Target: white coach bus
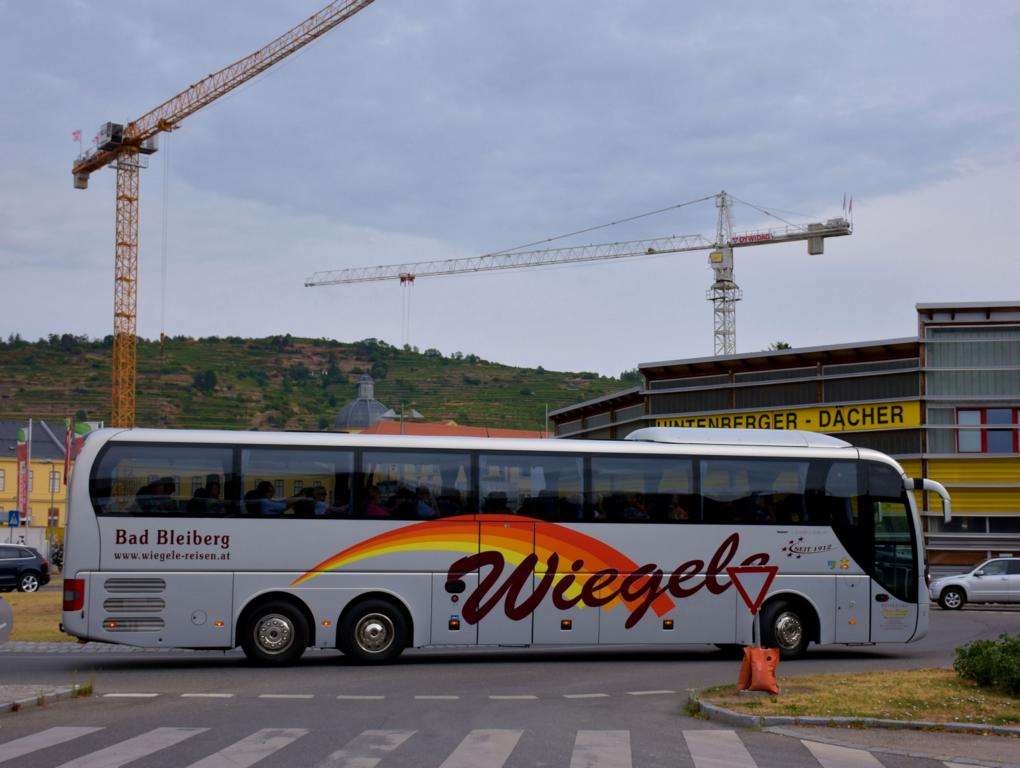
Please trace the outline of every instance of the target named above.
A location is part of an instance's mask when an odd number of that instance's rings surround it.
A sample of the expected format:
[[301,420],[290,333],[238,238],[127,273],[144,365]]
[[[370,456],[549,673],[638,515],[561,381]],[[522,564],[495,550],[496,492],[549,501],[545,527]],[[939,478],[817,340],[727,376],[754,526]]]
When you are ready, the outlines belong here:
[[292,664],[308,647],[336,649],[360,662],[390,662],[406,647],[649,644],[745,644],[752,641],[752,617],[726,569],[743,566],[775,568],[760,610],[762,639],[789,658],[801,654],[809,644],[907,643],[924,637],[928,628],[927,570],[913,488],[935,491],[950,514],[945,489],[929,480],[910,480],[890,457],[820,434],[790,431],[649,428],[638,430],[623,441],[530,440],[135,429],[90,433],[73,471],[66,538],[63,630],[77,638],[146,647],[241,648],[256,664]]

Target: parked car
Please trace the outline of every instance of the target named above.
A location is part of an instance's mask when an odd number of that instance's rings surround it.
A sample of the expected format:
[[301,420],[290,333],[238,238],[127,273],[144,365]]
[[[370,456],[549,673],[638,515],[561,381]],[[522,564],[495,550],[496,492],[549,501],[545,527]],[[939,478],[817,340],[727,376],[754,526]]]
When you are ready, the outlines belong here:
[[930,586],[930,598],[946,609],[954,610],[961,608],[966,602],[983,603],[1020,603],[1020,557],[990,558],[967,573],[939,578],[933,581]]
[[49,562],[34,548],[21,545],[0,544],[0,591],[10,591],[14,589],[24,592],[35,592],[50,581]]

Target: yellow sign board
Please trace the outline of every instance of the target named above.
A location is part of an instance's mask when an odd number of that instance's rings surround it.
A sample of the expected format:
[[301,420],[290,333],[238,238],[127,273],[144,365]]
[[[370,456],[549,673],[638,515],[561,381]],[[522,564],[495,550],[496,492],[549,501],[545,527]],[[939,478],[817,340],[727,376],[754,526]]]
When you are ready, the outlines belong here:
[[865,403],[849,405],[820,406],[764,411],[720,413],[655,419],[655,425],[661,427],[745,428],[800,430],[819,432],[842,432],[920,427],[921,421],[920,401],[903,402]]

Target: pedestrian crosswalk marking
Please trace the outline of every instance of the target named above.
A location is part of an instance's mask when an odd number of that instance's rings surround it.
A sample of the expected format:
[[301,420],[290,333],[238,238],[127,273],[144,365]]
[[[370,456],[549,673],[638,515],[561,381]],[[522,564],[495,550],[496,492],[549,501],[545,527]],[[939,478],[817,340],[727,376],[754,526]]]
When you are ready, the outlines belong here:
[[757,768],[753,759],[736,732],[729,730],[684,730],[683,734],[695,768]]
[[307,729],[287,728],[268,728],[259,731],[191,765],[190,768],[246,768],[288,745],[308,732]]
[[183,728],[163,727],[154,729],[137,737],[131,738],[104,749],[82,756],[64,764],[59,768],[115,768],[181,742],[191,737],[208,730],[207,728]]
[[818,761],[823,768],[882,768],[881,762],[867,750],[846,747],[806,740],[801,740],[804,745]]
[[[211,730],[203,727],[159,727],[63,763],[59,768],[119,768]],[[188,768],[249,768],[309,734],[309,728],[264,728],[192,763]],[[526,731],[507,729],[478,729],[470,731],[441,764],[439,768],[505,768]],[[724,729],[682,730],[693,768],[758,768],[738,732]],[[365,730],[317,764],[315,768],[376,768],[418,732],[414,730]],[[575,735],[569,768],[632,768],[631,732],[627,730],[578,730]],[[113,733],[108,727],[61,726],[50,728],[0,744],[0,765],[100,732]],[[883,768],[882,762],[868,750],[802,739],[801,744],[808,750],[820,768]],[[442,756],[418,753],[430,741],[423,739],[417,747],[407,746],[398,759],[404,765],[409,754],[417,764],[437,765]],[[941,763],[946,768],[976,768],[971,764],[948,761]],[[301,765],[313,765],[312,760],[302,753]],[[670,765],[687,765],[680,754]],[[512,764],[520,764],[528,755],[518,755]]]
[[630,732],[626,730],[582,730],[577,732],[570,768],[632,768],[630,739]]
[[440,768],[501,768],[509,757],[523,733],[522,730],[480,729],[471,731],[440,766]]
[[10,761],[39,750],[60,744],[100,730],[103,727],[81,727],[57,726],[0,745],[0,763]]
[[346,744],[344,748],[333,753],[324,761],[318,764],[315,768],[374,768],[386,755],[399,747],[416,732],[412,730],[366,730]]

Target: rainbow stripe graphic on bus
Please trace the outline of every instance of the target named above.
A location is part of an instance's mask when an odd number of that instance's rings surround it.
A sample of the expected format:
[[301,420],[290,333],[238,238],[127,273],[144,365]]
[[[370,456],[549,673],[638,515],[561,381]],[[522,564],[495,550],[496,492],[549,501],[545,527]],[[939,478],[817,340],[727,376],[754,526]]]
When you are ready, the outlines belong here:
[[[466,597],[460,611],[466,623],[475,624],[502,601],[504,613],[512,620],[525,619],[548,595],[556,607],[564,611],[577,605],[609,609],[622,602],[630,613],[625,626],[631,628],[651,609],[660,617],[676,607],[675,599],[683,599],[705,588],[719,595],[732,585],[725,572],[739,549],[739,533],[734,532],[725,537],[708,560],[691,559],[667,573],[656,564],[639,565],[607,543],[565,526],[515,515],[464,515],[408,525],[373,537],[331,556],[292,582],[295,587],[323,574],[375,557],[402,552],[443,551],[464,554],[448,567],[447,582],[460,581],[467,573],[479,572],[479,587]],[[740,565],[765,565],[769,560],[768,553],[758,552],[745,557]],[[479,526],[484,521],[484,549],[479,548]],[[508,563],[513,568],[505,579],[501,578]]]

